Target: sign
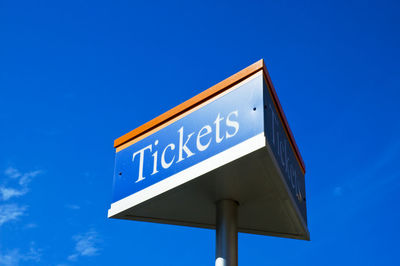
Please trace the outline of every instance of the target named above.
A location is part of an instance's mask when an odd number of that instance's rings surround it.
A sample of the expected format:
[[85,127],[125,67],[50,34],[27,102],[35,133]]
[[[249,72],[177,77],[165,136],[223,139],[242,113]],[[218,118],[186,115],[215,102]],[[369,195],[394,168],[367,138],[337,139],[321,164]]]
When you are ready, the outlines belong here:
[[114,218],[138,220],[210,228],[215,228],[215,202],[222,199],[233,199],[239,203],[238,230],[242,232],[271,235],[303,239],[308,239],[304,174],[305,170],[303,162],[263,62],[261,60],[173,109],[125,135],[115,141],[116,151],[112,203],[107,216]]

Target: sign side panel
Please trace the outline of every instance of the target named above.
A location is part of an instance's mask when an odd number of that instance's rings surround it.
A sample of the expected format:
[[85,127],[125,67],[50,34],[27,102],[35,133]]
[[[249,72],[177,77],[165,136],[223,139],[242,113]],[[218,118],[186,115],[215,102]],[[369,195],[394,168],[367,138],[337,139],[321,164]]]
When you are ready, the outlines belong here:
[[296,158],[295,152],[293,150],[283,126],[280,118],[278,115],[277,107],[271,97],[270,91],[265,80],[263,83],[264,89],[265,133],[268,143],[271,148],[275,158],[284,177],[286,183],[289,188],[291,193],[304,220],[307,224],[306,202],[305,185],[305,177]]

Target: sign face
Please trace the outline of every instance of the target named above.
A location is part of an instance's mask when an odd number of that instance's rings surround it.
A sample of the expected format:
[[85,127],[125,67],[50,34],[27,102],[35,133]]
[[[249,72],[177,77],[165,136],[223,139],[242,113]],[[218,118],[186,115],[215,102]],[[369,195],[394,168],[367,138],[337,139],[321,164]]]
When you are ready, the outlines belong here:
[[[108,217],[159,222],[211,228],[216,224],[213,215],[214,201],[228,197],[240,203],[239,214],[239,231],[304,239],[308,239],[303,164],[273,89],[269,83],[269,78],[262,61],[250,67],[253,72],[245,71],[241,81],[224,86],[211,96],[203,96],[186,110],[167,115],[165,119],[157,124],[149,126],[131,138],[125,138],[122,143],[117,143],[112,202]],[[251,215],[245,213],[251,210],[281,214],[283,208],[287,212],[274,221],[258,225],[256,212]],[[245,216],[241,224],[240,212],[242,207]],[[258,200],[252,198],[259,193]],[[286,224],[281,228],[276,226],[280,224]],[[291,207],[282,207],[286,204]],[[264,191],[259,189],[265,187]]]
[[171,176],[221,152],[263,132],[262,113],[263,103],[261,91],[256,89],[262,87],[262,80],[258,77],[231,92],[193,112],[142,140],[117,153],[116,158],[116,170],[113,200],[115,202]]

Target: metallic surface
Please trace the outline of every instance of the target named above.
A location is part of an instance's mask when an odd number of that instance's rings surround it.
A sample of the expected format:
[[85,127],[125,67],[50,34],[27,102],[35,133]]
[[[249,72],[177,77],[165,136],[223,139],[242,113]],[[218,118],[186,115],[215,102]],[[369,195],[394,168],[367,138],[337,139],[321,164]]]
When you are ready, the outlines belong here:
[[216,203],[216,246],[215,266],[238,266],[238,223],[237,225],[238,215],[237,213],[238,209],[238,204],[236,201],[228,199],[223,199]]

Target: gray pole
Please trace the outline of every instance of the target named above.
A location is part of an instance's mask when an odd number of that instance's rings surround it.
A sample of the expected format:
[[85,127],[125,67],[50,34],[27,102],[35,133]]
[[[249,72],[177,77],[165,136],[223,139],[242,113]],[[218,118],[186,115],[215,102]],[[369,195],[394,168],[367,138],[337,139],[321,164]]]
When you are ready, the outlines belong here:
[[216,203],[217,207],[217,211],[216,215],[217,219],[216,224],[216,255],[215,266],[238,266],[238,244],[237,221],[237,213],[238,203],[233,200],[221,200]]

